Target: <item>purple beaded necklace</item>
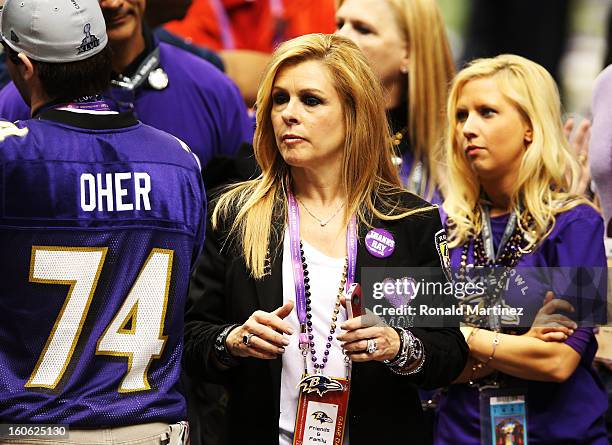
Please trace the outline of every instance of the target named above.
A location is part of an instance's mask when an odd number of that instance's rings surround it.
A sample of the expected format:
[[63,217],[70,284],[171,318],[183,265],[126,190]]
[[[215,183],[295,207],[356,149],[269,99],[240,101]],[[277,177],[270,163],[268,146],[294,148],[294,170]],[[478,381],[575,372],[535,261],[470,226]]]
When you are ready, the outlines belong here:
[[316,355],[314,339],[311,306],[311,294],[307,266],[302,244],[300,240],[299,209],[296,199],[289,189],[288,194],[288,220],[292,268],[294,277],[296,301],[296,310],[300,325],[299,346],[304,358],[305,373],[307,373],[307,358],[309,350],[315,372],[321,372],[327,363],[336,327],[337,318],[340,308],[340,300],[343,293],[354,281],[356,269],[357,243],[357,227],[355,215],[350,218],[346,236],[347,250],[347,257],[330,325],[330,329],[322,359],[320,364]]
[[343,295],[347,279],[348,257],[346,259],[332,315],[329,332],[321,363],[318,363],[318,358],[316,354],[312,322],[311,301],[311,297],[308,273],[306,259],[304,255],[302,242],[300,242],[300,249],[305,285],[306,309],[306,329],[308,337],[308,348],[302,348],[303,354],[310,351],[312,364],[315,370],[323,371],[327,363],[336,327],[337,318],[339,313],[341,302],[341,296]]

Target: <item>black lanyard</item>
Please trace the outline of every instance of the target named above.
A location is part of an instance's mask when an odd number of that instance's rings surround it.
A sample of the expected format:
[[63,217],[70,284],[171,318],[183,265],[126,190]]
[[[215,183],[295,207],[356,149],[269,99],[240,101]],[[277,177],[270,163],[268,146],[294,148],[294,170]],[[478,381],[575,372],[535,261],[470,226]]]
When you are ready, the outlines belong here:
[[126,90],[133,91],[142,85],[148,78],[151,73],[152,72],[159,67],[160,59],[160,50],[158,46],[145,58],[136,71],[136,72],[131,78],[123,75],[119,75],[119,79],[111,81],[112,85]]

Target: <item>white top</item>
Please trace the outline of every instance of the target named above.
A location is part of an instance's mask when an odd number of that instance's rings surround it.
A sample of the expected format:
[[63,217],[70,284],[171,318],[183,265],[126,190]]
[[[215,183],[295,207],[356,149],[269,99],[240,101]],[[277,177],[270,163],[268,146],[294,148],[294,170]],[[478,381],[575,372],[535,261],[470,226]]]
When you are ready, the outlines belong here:
[[[330,328],[331,320],[344,268],[345,258],[333,258],[325,255],[303,240],[303,248],[310,280],[311,306],[314,338],[317,363],[321,363]],[[279,445],[292,445],[298,399],[298,385],[304,370],[304,362],[299,347],[299,324],[296,309],[285,319],[295,331],[289,338],[290,344],[286,347],[282,359],[281,389],[280,396]],[[336,324],[336,330],[324,372],[327,376],[344,378],[347,373],[340,343],[335,337],[341,333],[339,327],[346,319],[346,311],[341,307]],[[296,301],[295,288],[291,260],[291,256],[288,230],[285,230],[282,270],[283,282],[283,304],[291,300]],[[308,373],[314,373],[313,362],[308,354]],[[346,427],[344,445],[348,445],[348,429]]]

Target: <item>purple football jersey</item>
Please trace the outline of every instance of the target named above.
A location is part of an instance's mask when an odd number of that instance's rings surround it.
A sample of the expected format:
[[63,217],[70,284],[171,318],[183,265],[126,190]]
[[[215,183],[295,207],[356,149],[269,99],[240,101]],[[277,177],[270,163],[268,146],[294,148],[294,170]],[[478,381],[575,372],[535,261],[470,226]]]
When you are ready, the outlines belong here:
[[191,268],[201,249],[204,233],[205,200],[198,160],[182,142],[172,136],[141,123],[130,114],[109,114],[51,109],[33,119],[12,124],[0,122],[0,376],[0,420],[12,423],[61,423],[79,427],[106,427],[154,422],[174,422],[186,418],[186,404],[178,385],[181,366],[184,306]]

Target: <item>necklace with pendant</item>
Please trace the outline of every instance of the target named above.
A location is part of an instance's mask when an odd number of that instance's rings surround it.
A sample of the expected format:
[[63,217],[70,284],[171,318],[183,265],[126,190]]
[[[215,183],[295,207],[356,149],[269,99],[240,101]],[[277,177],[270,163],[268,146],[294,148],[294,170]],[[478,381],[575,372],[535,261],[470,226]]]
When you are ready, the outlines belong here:
[[296,198],[310,216],[317,220],[321,227],[325,227],[329,222],[331,222],[344,206],[345,204],[343,203],[339,206],[333,214],[326,220],[324,220],[318,217],[311,212],[303,202],[303,201],[296,196]]

